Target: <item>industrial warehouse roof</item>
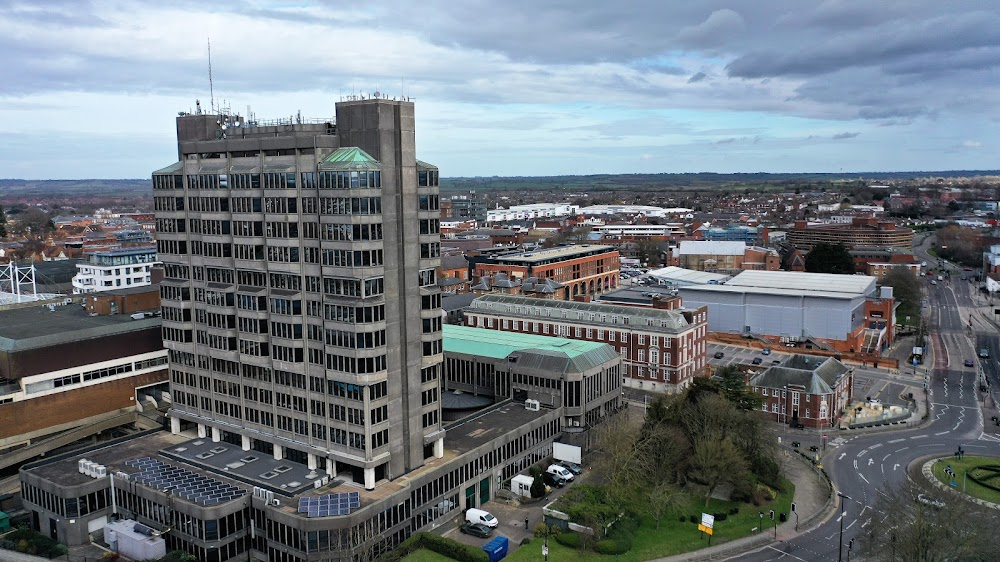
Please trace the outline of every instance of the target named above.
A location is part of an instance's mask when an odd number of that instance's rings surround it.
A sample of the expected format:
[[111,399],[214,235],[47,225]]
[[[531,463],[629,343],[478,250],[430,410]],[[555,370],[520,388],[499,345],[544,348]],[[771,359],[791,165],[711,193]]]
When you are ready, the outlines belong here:
[[679,255],[735,255],[740,256],[744,255],[746,247],[746,243],[742,241],[707,241],[685,240],[680,242]]
[[[43,304],[0,311],[0,351],[14,352],[103,337],[111,335],[159,327],[161,323],[159,316],[135,320],[129,315],[91,315],[77,303],[65,305],[55,305],[50,309],[48,304]],[[148,291],[150,287],[142,287]]]
[[867,295],[875,290],[876,278],[870,276],[780,271],[766,271],[748,270],[740,273],[725,283],[728,287],[750,287],[768,289],[784,289],[802,291],[833,293],[847,293],[857,295]]
[[558,372],[576,371],[583,372],[620,358],[614,348],[607,344],[594,342],[486,329],[451,325],[443,325],[443,346],[446,353],[458,353],[496,359],[505,359],[518,354],[518,364],[523,366],[525,362],[538,363],[532,366]]
[[726,285],[699,285],[679,286],[678,289],[685,300],[698,301],[698,294],[709,293],[750,294],[799,297],[810,297],[848,300],[867,296],[863,293],[855,293],[813,290],[807,290],[799,288],[783,288],[740,286]]
[[574,301],[563,301],[493,294],[482,296],[473,301],[469,309],[473,312],[479,310],[496,312],[507,316],[541,318],[570,321],[582,321],[589,324],[606,326],[615,325],[620,328],[649,326],[649,320],[653,321],[658,328],[681,330],[689,327],[689,323],[682,313],[674,310],[578,302]]
[[750,385],[759,387],[774,388],[781,388],[794,385],[804,387],[806,393],[813,394],[831,394],[836,386],[836,382],[841,376],[850,371],[848,367],[833,358],[796,354],[782,365],[770,367],[763,372],[751,378]]
[[649,271],[648,274],[661,279],[678,283],[697,284],[721,283],[730,279],[733,276],[729,275],[693,270],[674,266],[669,266],[663,268]]

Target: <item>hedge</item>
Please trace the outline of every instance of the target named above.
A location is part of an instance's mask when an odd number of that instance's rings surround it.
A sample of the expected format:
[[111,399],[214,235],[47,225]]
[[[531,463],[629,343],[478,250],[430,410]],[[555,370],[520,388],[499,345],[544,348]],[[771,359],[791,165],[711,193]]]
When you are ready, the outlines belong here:
[[404,541],[394,550],[384,554],[380,559],[384,561],[397,561],[420,548],[424,548],[460,562],[489,562],[489,556],[481,549],[430,533],[420,532],[413,535]]
[[595,549],[599,554],[610,555],[617,555],[622,554],[631,549],[631,542],[626,540],[606,539],[596,542]]
[[573,548],[579,548],[581,544],[581,539],[578,533],[570,531],[566,531],[555,535],[555,540],[562,545]]

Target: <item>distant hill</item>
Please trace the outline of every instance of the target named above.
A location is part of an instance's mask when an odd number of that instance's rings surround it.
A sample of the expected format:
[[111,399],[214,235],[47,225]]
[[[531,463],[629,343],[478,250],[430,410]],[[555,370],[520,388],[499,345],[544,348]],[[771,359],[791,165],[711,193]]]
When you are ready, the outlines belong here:
[[71,180],[40,180],[0,179],[0,197],[21,196],[64,196],[101,195],[105,196],[116,195],[124,196],[151,193],[152,187],[150,179],[93,179]]

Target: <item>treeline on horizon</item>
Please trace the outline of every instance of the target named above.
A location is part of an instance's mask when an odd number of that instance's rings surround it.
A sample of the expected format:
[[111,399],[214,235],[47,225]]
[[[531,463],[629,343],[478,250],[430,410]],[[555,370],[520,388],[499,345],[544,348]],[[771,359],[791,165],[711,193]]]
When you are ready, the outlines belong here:
[[[491,191],[611,191],[627,189],[646,191],[669,189],[678,190],[735,187],[791,187],[813,183],[902,180],[909,181],[925,178],[965,178],[1000,175],[1000,170],[955,170],[943,171],[832,173],[711,173],[606,174],[588,175],[460,177],[441,177],[441,189],[446,192]],[[0,179],[0,196],[79,194],[82,190],[93,193],[152,192],[149,178],[131,179],[90,179],[68,180]]]

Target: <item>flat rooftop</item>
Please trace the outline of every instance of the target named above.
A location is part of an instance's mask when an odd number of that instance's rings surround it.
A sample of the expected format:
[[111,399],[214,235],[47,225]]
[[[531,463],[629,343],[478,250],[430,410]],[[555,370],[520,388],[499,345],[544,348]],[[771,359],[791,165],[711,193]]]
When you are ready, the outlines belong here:
[[832,293],[868,294],[874,291],[877,278],[864,275],[848,275],[821,273],[778,271],[747,270],[738,274],[726,282],[727,286],[753,287],[767,289],[788,289],[802,291],[810,291]]
[[592,255],[607,252],[617,251],[616,247],[603,245],[572,245],[517,253],[497,255],[485,263],[497,262],[502,263],[530,263],[568,259],[575,256],[584,255]]
[[530,349],[563,353],[572,358],[599,350],[608,344],[556,337],[528,334],[445,324],[443,328],[443,343],[445,352],[462,353],[497,359],[507,358],[511,353]]
[[[141,467],[151,464],[185,474],[185,478],[213,482],[214,486],[226,489],[236,488],[247,493],[227,501],[239,501],[257,486],[276,492],[280,498],[280,511],[298,514],[299,499],[316,498],[339,493],[358,493],[361,508],[405,489],[411,481],[436,470],[457,457],[510,432],[544,415],[551,414],[552,410],[531,411],[525,409],[522,403],[506,402],[445,426],[446,433],[444,458],[428,460],[424,466],[389,482],[381,482],[371,492],[353,482],[347,474],[332,477],[323,485],[322,480],[326,475],[322,469],[311,470],[305,465],[285,459],[276,461],[272,455],[253,450],[244,452],[239,446],[197,437],[189,432],[177,435],[163,430],[129,439],[117,440],[96,448],[49,461],[43,460],[36,466],[23,470],[60,486],[75,486],[94,480],[90,476],[80,473],[78,461],[84,459],[104,465],[109,473],[125,472],[133,477],[144,471]],[[174,501],[199,502],[175,495]],[[151,486],[137,479],[132,479],[139,485]]]
[[54,345],[140,330],[159,327],[162,321],[156,317],[134,320],[128,315],[90,315],[78,302],[65,305],[54,305],[52,311],[47,304],[0,311],[0,351],[12,352]]

